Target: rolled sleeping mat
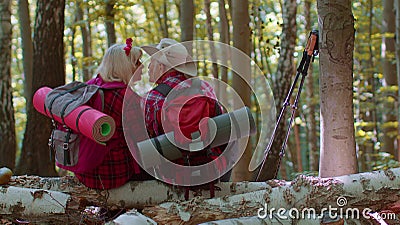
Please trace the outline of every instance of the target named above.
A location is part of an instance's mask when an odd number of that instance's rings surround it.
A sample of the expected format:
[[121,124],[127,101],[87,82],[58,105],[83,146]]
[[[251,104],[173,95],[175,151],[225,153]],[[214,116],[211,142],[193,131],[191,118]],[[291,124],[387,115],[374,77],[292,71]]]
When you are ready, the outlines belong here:
[[209,138],[211,138],[211,147],[219,146],[236,140],[245,137],[253,135],[256,133],[256,126],[253,117],[249,108],[247,107],[243,107],[231,112],[219,115],[208,120]]
[[[208,122],[208,137],[206,138],[205,145],[202,140],[189,143],[199,146],[204,146],[211,142],[210,147],[212,148],[235,141],[244,137],[254,135],[256,132],[256,128],[255,123],[249,108],[248,107],[244,107],[237,110],[210,118]],[[171,161],[181,158],[182,154],[179,148],[176,147],[174,136],[174,132],[170,132],[159,136],[139,142],[138,147],[142,163],[147,169],[161,164],[161,156],[162,156]]]
[[[72,111],[66,116],[64,118],[65,125],[74,131],[80,133],[85,136],[95,141],[100,144],[105,144],[103,143],[107,141],[113,136],[116,127],[115,122],[113,118],[91,107],[84,105],[78,107]],[[51,114],[45,106],[46,95],[53,89],[46,87],[42,87],[36,91],[33,97],[33,104],[35,109],[40,113],[50,118],[54,118],[54,120],[63,125],[63,120],[59,117]]]

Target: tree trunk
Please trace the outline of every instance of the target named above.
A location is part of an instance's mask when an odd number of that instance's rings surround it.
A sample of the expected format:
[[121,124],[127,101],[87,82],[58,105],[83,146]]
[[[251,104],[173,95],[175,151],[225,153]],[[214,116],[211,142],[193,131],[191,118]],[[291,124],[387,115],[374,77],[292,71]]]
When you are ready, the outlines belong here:
[[[399,1],[395,1],[395,5],[396,19],[396,32],[395,30],[396,43],[395,47],[396,51],[396,60],[397,76],[397,80],[400,81],[400,5]],[[399,157],[396,159],[400,161],[400,125],[398,125],[397,146],[397,156]],[[398,99],[397,104],[397,121],[400,121],[400,102]],[[400,96],[400,87],[398,90],[398,96]]]
[[[395,35],[396,45],[396,62],[397,80],[400,81],[400,5],[399,1],[394,1],[394,8],[396,15],[396,30]],[[400,161],[400,123],[398,123],[397,132],[397,160]],[[398,99],[397,102],[397,121],[400,121],[400,102]],[[397,92],[397,96],[400,96],[400,87]]]
[[[177,200],[184,200],[185,189],[172,186],[155,180],[142,182],[138,181],[132,181],[118,188],[109,190],[98,190],[87,188],[74,177],[68,176],[58,178],[30,176],[14,176],[9,183],[10,186],[31,189],[41,189],[50,191],[61,192],[69,194],[74,201],[81,202],[86,204],[101,205],[105,205],[111,208],[136,208],[141,209],[147,206],[152,206],[160,204],[163,202]],[[214,192],[216,197],[220,197],[256,191],[272,187],[264,182],[244,182],[228,183],[219,183],[215,185],[219,190]],[[189,193],[191,199],[195,196],[209,198],[211,192],[207,190],[196,190]]]
[[[212,18],[210,10],[210,6],[211,4],[210,0],[204,0],[204,11],[206,15],[206,19],[207,35],[209,41],[213,42],[214,40],[214,34],[212,22]],[[214,78],[218,79],[218,66],[216,62],[217,60],[216,56],[216,52],[215,47],[213,43],[210,43],[210,45],[211,49],[210,49],[212,64],[212,74]],[[217,93],[219,93],[219,90],[216,90]]]
[[335,211],[338,216],[341,211],[343,216],[351,216],[353,212],[358,211],[361,218],[364,210],[372,212],[380,212],[400,200],[400,169],[392,169],[394,170],[378,171],[368,173],[347,175],[339,177],[327,178],[308,177],[303,175],[299,176],[288,185],[284,182],[274,181],[267,182],[272,188],[241,194],[228,196],[220,198],[206,199],[193,199],[189,201],[177,203],[170,202],[164,203],[158,206],[145,208],[142,213],[151,218],[158,223],[163,224],[197,224],[210,221],[244,217],[251,217],[266,214],[267,221],[271,215],[275,218],[280,214],[279,210],[304,212],[306,216],[311,215],[320,216],[322,212],[327,211],[329,207]]
[[181,41],[192,41],[193,39],[193,35],[194,27],[193,23],[194,19],[194,5],[193,0],[181,0],[180,10],[180,14],[181,34]]
[[[395,21],[394,4],[394,0],[384,0],[383,18],[382,31],[383,35],[382,40],[382,64],[384,79],[384,86],[388,87],[397,85],[398,83],[396,75],[396,63],[392,63],[396,60],[395,58]],[[396,132],[396,127],[392,126],[385,127],[383,130],[382,145],[381,151],[387,152],[395,156],[397,155],[394,144],[395,140],[395,135],[392,134]],[[395,107],[396,106],[392,103],[385,102],[383,110],[386,112],[383,115],[384,119],[384,123],[392,123],[396,121]]]
[[116,34],[114,22],[115,18],[115,13],[114,9],[115,1],[113,0],[108,0],[110,1],[106,1],[105,11],[105,15],[106,19],[105,21],[108,44],[108,47],[116,43]]
[[12,169],[15,167],[16,149],[16,144],[15,123],[13,101],[11,80],[11,41],[12,35],[11,12],[11,0],[2,0],[0,3],[0,71],[0,143],[0,166],[6,166]]
[[[300,126],[299,124],[295,124],[293,128],[294,130],[295,146],[296,160],[292,155],[292,162],[296,161],[296,168],[296,172],[302,172],[304,171],[303,166],[302,154],[301,147],[301,143],[300,138],[301,140],[300,133]],[[298,112],[295,113],[298,115]]]
[[[64,14],[65,0],[58,1],[52,0],[50,1],[37,1],[37,8],[34,35],[34,53],[32,90],[35,91],[45,84],[52,88],[62,85],[65,81],[63,36],[64,28]],[[49,158],[48,141],[50,133],[51,121],[47,118],[36,111],[32,105],[27,110],[27,123],[25,131],[21,156],[16,172],[18,174],[33,174],[45,176],[56,176],[54,160]]]
[[24,79],[25,77],[24,86],[24,96],[26,100],[26,109],[30,106],[32,98],[33,93],[32,92],[32,85],[33,63],[33,51],[32,32],[30,15],[29,4],[27,0],[18,0],[18,11],[20,30],[21,36],[21,40],[23,52],[22,51],[23,57],[23,61]]
[[[163,36],[160,38],[168,38],[168,31],[165,29],[168,28],[164,26],[164,22],[161,16],[162,14],[157,8],[156,4],[155,4],[154,0],[150,0],[151,6],[154,12],[159,24],[159,31]],[[184,10],[183,8],[182,10]]]
[[[193,0],[181,0],[180,9],[180,18],[181,36],[181,40],[182,42],[187,41],[191,41],[193,40],[194,30],[194,4]],[[187,44],[184,46],[188,48],[188,52],[192,55],[192,45],[187,45]]]
[[168,4],[167,0],[164,0],[163,3],[163,25],[164,29],[162,30],[164,30],[163,37],[168,38],[169,38],[169,34],[168,29],[169,31],[168,20]]
[[[219,24],[220,42],[224,43],[225,44],[230,45],[229,24],[227,15],[227,11],[225,7],[225,0],[218,0],[219,8],[219,18],[220,16]],[[220,80],[223,82],[228,84],[228,69],[222,65],[220,74]],[[224,65],[228,65],[229,57],[230,54],[223,49],[223,52],[221,52],[221,63]],[[226,90],[224,90],[220,89],[218,95],[219,99],[223,102],[227,102],[227,95]]]
[[[295,73],[294,60],[293,56],[295,48],[297,34],[296,18],[297,4],[295,0],[285,0],[284,5],[282,10],[283,24],[281,38],[281,45],[279,63],[273,87],[277,112],[281,112],[282,106],[291,85],[291,78]],[[284,116],[276,132],[274,142],[266,160],[264,168],[260,168],[261,172],[259,177],[259,181],[273,179],[275,178],[279,170],[280,164],[280,156],[279,156],[282,145],[284,141],[287,128]]]
[[[70,29],[71,29],[71,33],[70,46],[71,46],[70,61],[72,69],[72,81],[75,81],[80,80],[79,78],[79,74],[78,77],[76,72],[77,62],[76,57],[75,52],[76,54],[75,47],[75,42],[76,30],[76,26],[72,25]],[[77,22],[77,18],[75,18],[75,23]]]
[[[248,9],[249,11],[249,4],[248,0],[233,0],[232,5],[233,11],[232,15],[233,27],[233,46],[248,55],[250,55],[250,30],[249,25],[250,19]],[[238,71],[232,79],[232,87],[238,94],[242,100],[243,104],[250,107],[251,103],[250,95],[252,94],[248,83],[251,83],[251,71],[250,58],[246,59],[236,54],[232,54],[232,61],[233,71]],[[250,142],[248,142],[245,150],[239,161],[235,166],[232,173],[232,181],[242,181],[246,180],[248,181],[252,179],[252,173],[247,170],[250,163],[252,155],[252,147]],[[241,107],[239,102],[234,102],[234,108],[238,108]]]
[[88,81],[92,76],[91,72],[89,68],[91,66],[92,60],[90,60],[92,56],[91,49],[91,44],[90,31],[89,33],[90,27],[90,21],[88,21],[84,20],[84,11],[81,7],[86,7],[80,0],[77,5],[76,11],[77,21],[79,21],[80,26],[82,35],[82,49],[83,57],[81,65],[82,65],[83,75],[83,81]]
[[[316,107],[316,100],[314,88],[314,81],[313,66],[310,65],[307,78],[307,83],[306,87],[307,89],[308,111],[307,115],[306,115],[308,123],[308,135],[309,157],[309,171],[318,171],[319,157],[318,140],[317,136]],[[311,23],[312,25],[311,16],[311,0],[307,0],[305,3],[305,14],[306,24],[305,26],[308,31],[312,30]]]
[[[133,181],[119,188],[106,191],[97,190],[86,188],[73,177],[51,178],[44,178],[28,176],[13,177],[8,185],[0,187],[0,215],[8,215],[17,218],[25,217],[46,219],[51,217],[66,218],[70,215],[80,215],[77,211],[83,209],[87,206],[101,206],[110,209],[116,209],[137,207],[144,208],[142,213],[160,224],[197,224],[211,221],[244,217],[251,217],[258,216],[266,218],[266,224],[270,224],[269,219],[271,215],[275,218],[281,215],[281,210],[305,213],[305,217],[315,215],[320,218],[322,212],[330,207],[336,215],[348,216],[355,215],[345,213],[364,212],[386,212],[388,216],[394,216],[391,210],[400,200],[400,168],[388,170],[326,178],[312,177],[301,175],[291,182],[276,180],[262,182],[220,183],[216,185],[222,189],[216,192],[216,198],[209,199],[205,196],[190,197],[190,201],[182,201],[184,193],[182,189],[171,186],[158,181]],[[46,201],[46,205],[42,207],[30,207],[42,205]],[[308,224],[294,222],[285,224]],[[209,192],[203,190],[203,194]]]
[[319,18],[320,36],[320,84],[321,118],[321,145],[320,168],[319,172],[321,177],[336,176],[347,174],[355,173],[357,169],[353,115],[353,92],[352,88],[353,84],[352,74],[353,70],[354,28],[354,18],[351,9],[351,1],[347,0],[338,0],[332,5],[332,1],[324,0],[317,0]]

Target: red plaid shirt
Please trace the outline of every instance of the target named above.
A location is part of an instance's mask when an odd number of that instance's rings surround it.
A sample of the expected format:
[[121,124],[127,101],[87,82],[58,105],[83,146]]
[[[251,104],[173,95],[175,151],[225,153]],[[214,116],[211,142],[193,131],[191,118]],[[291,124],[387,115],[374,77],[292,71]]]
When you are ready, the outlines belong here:
[[[161,126],[161,108],[165,100],[165,96],[153,89],[148,94],[144,100],[145,112],[145,120],[148,133],[150,137],[155,137],[160,135],[164,133]],[[206,163],[210,161],[214,158],[221,154],[224,148],[217,147],[210,150],[214,153],[212,157],[208,157],[206,153],[202,151],[196,152],[190,154],[190,165],[198,165]],[[173,88],[183,81],[187,79],[183,74],[177,71],[173,71],[166,74],[161,78],[157,82],[157,84],[164,83]],[[204,95],[212,98],[216,99],[216,96],[214,90],[211,85],[206,82],[202,82],[202,86],[201,87]],[[181,159],[173,162],[181,165],[185,165],[183,159]],[[221,107],[221,113],[223,110]]]
[[[104,95],[104,113],[110,116],[114,119],[116,127],[114,135],[107,143],[106,149],[108,152],[101,164],[91,171],[82,173],[75,173],[75,176],[87,187],[99,189],[109,189],[118,187],[124,184],[129,180],[141,180],[150,178],[146,173],[145,175],[132,156],[125,140],[122,123],[122,110],[126,86],[124,88],[116,89],[103,89]],[[87,147],[91,147],[93,151],[98,150],[103,147],[93,141],[90,141]],[[95,101],[100,97],[97,95],[88,102],[88,105],[100,110],[102,109],[96,107]],[[99,82],[95,83],[101,87],[104,82],[99,75],[97,78]],[[136,114],[130,117],[134,121],[140,120],[140,118],[135,117]],[[141,103],[137,98],[136,104],[138,105]],[[136,115],[141,116],[141,113]]]

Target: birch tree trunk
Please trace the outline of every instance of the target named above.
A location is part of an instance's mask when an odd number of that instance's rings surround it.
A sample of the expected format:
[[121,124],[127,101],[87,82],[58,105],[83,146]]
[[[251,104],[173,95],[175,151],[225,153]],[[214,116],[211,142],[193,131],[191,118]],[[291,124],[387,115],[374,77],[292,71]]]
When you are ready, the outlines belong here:
[[320,32],[320,79],[321,123],[321,144],[320,167],[319,173],[321,177],[336,176],[355,173],[357,170],[353,113],[353,76],[352,78],[353,66],[354,32],[354,18],[351,9],[351,0],[318,0],[317,3]]
[[0,3],[0,143],[0,166],[6,166],[10,168],[14,168],[16,155],[16,144],[15,123],[13,101],[11,81],[11,41],[12,35],[11,12],[11,0],[1,0]]
[[[155,180],[142,182],[134,181],[128,183],[118,188],[109,190],[98,190],[87,188],[74,177],[68,176],[57,178],[49,177],[45,178],[34,176],[14,176],[8,185],[15,187],[34,189],[40,189],[61,192],[69,194],[77,202],[86,202],[87,204],[102,205],[106,205],[109,207],[119,208],[123,207],[128,208],[136,208],[140,209],[146,206],[157,205],[167,201],[180,200],[185,200],[184,196],[185,190],[181,188],[175,187]],[[267,188],[271,188],[269,184],[262,182],[246,182],[219,183],[216,186],[221,190],[215,191],[216,198],[224,196],[250,192],[258,190],[263,190]],[[203,190],[199,189],[190,191],[190,198],[201,196],[208,199],[210,195],[210,190]]]
[[[301,175],[291,182],[273,180],[262,182],[221,183],[217,185],[222,189],[216,192],[217,198],[209,199],[204,196],[191,196],[189,201],[183,201],[184,190],[180,189],[155,181],[131,182],[120,188],[107,191],[100,191],[86,188],[72,177],[60,178],[46,178],[22,176],[18,177],[13,177],[8,186],[0,186],[0,215],[29,218],[37,218],[41,215],[43,220],[57,216],[61,218],[71,218],[71,216],[82,215],[79,210],[83,209],[87,206],[96,205],[112,209],[131,208],[135,206],[145,207],[141,212],[159,224],[197,224],[211,221],[244,217],[256,217],[265,218],[265,224],[270,224],[268,219],[271,217],[279,219],[282,213],[288,213],[292,211],[302,213],[289,215],[308,217],[308,215],[322,218],[323,209],[332,208],[333,212],[344,217],[363,212],[385,212],[393,218],[391,209],[400,202],[400,167],[396,169],[328,178],[310,177]],[[283,224],[308,224],[296,221]],[[42,202],[47,202],[42,207]]]
[[[329,178],[308,177],[303,175],[299,176],[288,185],[284,183],[281,185],[279,181],[269,181],[268,184],[273,188],[219,198],[207,199],[193,199],[189,201],[177,203],[171,202],[165,203],[158,206],[145,208],[142,213],[151,218],[158,223],[163,224],[197,224],[211,221],[243,217],[266,216],[265,224],[272,224],[267,221],[271,217],[278,218],[279,213],[292,211],[303,213],[307,219],[307,215],[322,217],[322,213],[330,208],[344,217],[358,214],[361,218],[363,212],[379,212],[390,207],[391,204],[396,204],[400,199],[400,169],[392,169],[394,170],[378,171],[369,173],[355,174]],[[286,224],[309,224],[307,223],[283,223]],[[390,217],[395,217],[392,212]]]

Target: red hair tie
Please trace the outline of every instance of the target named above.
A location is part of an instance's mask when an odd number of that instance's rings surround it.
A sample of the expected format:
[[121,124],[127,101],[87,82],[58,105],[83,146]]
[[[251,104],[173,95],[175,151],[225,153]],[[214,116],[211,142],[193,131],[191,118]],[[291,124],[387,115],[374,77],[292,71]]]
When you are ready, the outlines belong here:
[[126,45],[128,46],[124,47],[124,48],[126,55],[129,56],[132,46],[132,42],[133,42],[132,38],[127,38],[126,41]]

